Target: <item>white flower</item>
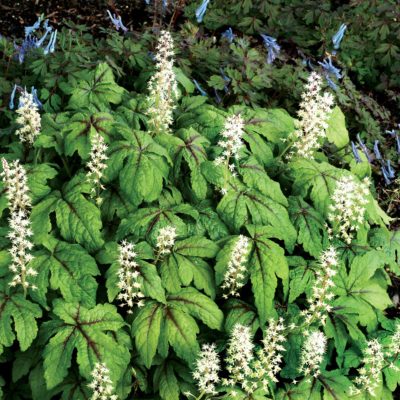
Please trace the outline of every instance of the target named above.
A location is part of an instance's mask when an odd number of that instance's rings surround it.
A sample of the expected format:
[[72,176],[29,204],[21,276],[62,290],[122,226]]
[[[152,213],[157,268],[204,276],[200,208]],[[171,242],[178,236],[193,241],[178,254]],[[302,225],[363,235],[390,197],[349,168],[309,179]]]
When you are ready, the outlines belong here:
[[158,251],[160,255],[165,255],[170,253],[171,249],[174,245],[177,234],[176,235],[176,230],[174,227],[170,226],[166,226],[166,227],[160,229],[158,234],[156,247],[158,248]]
[[321,139],[326,136],[326,130],[328,126],[328,121],[334,101],[333,96],[329,93],[325,93],[321,95],[322,79],[320,75],[313,71],[309,77],[303,94],[298,113],[299,118],[296,122],[296,130],[294,136],[295,141],[293,145],[293,150],[291,155],[296,154],[301,157],[313,159],[314,153],[320,146]]
[[12,262],[9,268],[13,275],[12,281],[10,282],[10,286],[22,285],[25,291],[30,287],[35,290],[36,286],[29,282],[29,277],[33,277],[37,275],[37,271],[27,265],[34,258],[30,253],[33,247],[32,243],[29,239],[33,234],[30,225],[29,217],[31,204],[29,196],[29,188],[27,182],[26,170],[20,165],[18,160],[12,162],[10,166],[4,158],[2,159],[3,171],[1,174],[7,193],[10,211],[10,217],[9,221],[10,229],[8,236],[11,242],[11,247],[10,251]]
[[327,317],[326,313],[329,313],[332,309],[330,303],[334,296],[331,290],[334,285],[332,278],[336,273],[336,268],[338,263],[336,250],[332,245],[329,249],[323,252],[320,258],[320,268],[316,272],[316,279],[313,286],[311,298],[309,300],[310,305],[308,309],[302,312],[305,317],[306,324],[310,324],[317,320],[324,326]]
[[250,241],[246,236],[240,235],[231,253],[230,259],[228,263],[228,267],[224,277],[224,281],[221,287],[224,290],[228,291],[228,294],[235,296],[239,296],[239,292],[240,288],[244,285],[244,280],[246,276],[246,264]]
[[142,285],[139,279],[140,275],[139,266],[135,260],[136,254],[134,250],[134,244],[124,241],[119,246],[119,256],[118,260],[120,267],[118,271],[118,276],[119,280],[118,285],[120,292],[117,298],[122,302],[121,306],[128,306],[128,313],[132,313],[132,309],[135,304],[139,307],[144,305],[142,289]]
[[300,371],[304,373],[305,376],[311,375],[316,378],[320,373],[320,364],[322,363],[326,350],[327,340],[323,333],[319,331],[314,331],[310,333],[306,332],[307,337],[303,345],[301,353],[301,366]]
[[33,144],[36,137],[40,134],[41,126],[41,118],[39,113],[37,104],[33,100],[33,95],[24,90],[21,95],[20,101],[20,105],[16,112],[19,115],[15,121],[21,126],[16,132],[16,134],[19,138],[21,142],[28,142],[29,144]]
[[285,328],[282,317],[278,321],[270,319],[268,328],[266,329],[264,338],[262,341],[263,347],[257,351],[257,359],[254,363],[253,370],[253,377],[261,381],[265,390],[268,390],[268,385],[272,382],[278,382],[277,375],[281,369],[281,364],[283,356],[282,354],[285,350],[283,343],[286,342],[286,338],[284,334]]
[[355,378],[354,382],[358,387],[354,393],[364,393],[368,392],[372,396],[376,395],[374,392],[380,381],[380,373],[383,368],[385,363],[384,354],[382,346],[376,338],[367,342],[367,347],[364,351],[364,356],[363,360],[364,366],[358,369],[359,376]]
[[370,200],[368,198],[370,193],[369,188],[370,182],[368,178],[366,178],[360,183],[356,181],[356,179],[351,176],[343,176],[338,180],[333,194],[331,197],[332,203],[330,207],[330,214],[327,216],[332,223],[335,231],[339,234],[346,243],[350,244],[353,238],[353,232],[358,230],[363,223],[366,206]]
[[226,368],[229,374],[229,378],[223,380],[223,384],[226,385],[233,386],[239,383],[244,390],[249,393],[253,392],[257,388],[257,383],[251,381],[252,375],[251,365],[254,357],[253,352],[254,346],[251,335],[250,328],[237,323],[234,327],[232,331],[227,350],[227,356],[225,360],[227,365]]
[[209,344],[204,344],[201,351],[199,356],[196,362],[196,368],[193,374],[194,379],[197,381],[198,387],[201,393],[212,394],[216,394],[215,386],[219,381],[218,373],[220,369],[220,362],[218,354],[216,351],[216,347],[215,344],[207,345]]
[[223,148],[222,155],[216,158],[215,163],[216,165],[226,164],[228,171],[233,173],[235,169],[235,165],[231,163],[232,159],[238,159],[240,150],[243,145],[242,138],[244,131],[244,122],[241,115],[232,115],[226,119],[223,130],[221,134],[223,140],[218,141],[218,145]]
[[101,183],[101,179],[105,170],[107,166],[105,162],[108,158],[106,153],[107,151],[107,146],[105,143],[104,139],[100,134],[96,132],[91,139],[91,145],[90,160],[87,164],[89,171],[87,174],[87,178],[92,185],[92,192],[96,193],[97,189],[104,189]]
[[149,106],[147,110],[154,133],[169,132],[169,128],[173,121],[173,109],[175,108],[174,101],[178,94],[176,77],[173,68],[174,58],[173,60],[174,53],[173,48],[174,46],[171,34],[167,31],[161,31],[156,50],[155,58],[156,62],[156,72],[151,78],[148,83],[149,95],[147,99]]
[[104,363],[96,363],[94,368],[91,374],[93,378],[91,382],[88,386],[93,392],[91,400],[117,400],[118,396],[114,394],[114,387],[113,383],[110,378],[109,370]]

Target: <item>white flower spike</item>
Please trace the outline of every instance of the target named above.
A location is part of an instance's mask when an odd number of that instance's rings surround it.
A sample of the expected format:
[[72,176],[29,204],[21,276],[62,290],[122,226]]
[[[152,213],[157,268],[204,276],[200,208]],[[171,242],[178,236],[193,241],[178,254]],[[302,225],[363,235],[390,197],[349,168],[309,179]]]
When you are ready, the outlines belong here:
[[3,171],[1,175],[6,188],[10,211],[10,215],[9,224],[11,229],[8,236],[11,242],[11,247],[10,251],[12,262],[9,268],[13,275],[12,281],[10,282],[10,286],[22,285],[25,293],[28,288],[36,289],[36,286],[29,282],[29,278],[37,275],[37,271],[27,265],[34,258],[30,253],[33,247],[32,243],[29,239],[33,234],[30,225],[30,221],[29,217],[31,204],[29,196],[29,190],[25,168],[16,160],[9,164],[3,157],[2,161]]
[[321,95],[322,83],[322,77],[315,72],[311,72],[303,94],[298,113],[298,119],[296,122],[296,129],[294,133],[294,137],[295,141],[293,145],[293,151],[290,153],[289,158],[294,155],[313,160],[315,151],[319,149],[322,140],[326,135],[326,129],[329,127],[327,122],[331,113],[334,102],[333,95],[327,92]]
[[167,31],[161,31],[154,58],[156,62],[156,72],[149,81],[148,85],[149,95],[147,99],[149,106],[146,113],[150,116],[151,129],[154,134],[165,132],[170,132],[170,126],[173,122],[173,111],[175,107],[174,102],[178,95],[177,84],[175,73],[173,69],[174,59],[174,44],[171,34]]
[[16,133],[22,143],[26,142],[30,145],[32,145],[37,137],[40,133],[41,127],[41,119],[38,108],[37,104],[33,101],[33,95],[29,93],[25,89],[22,93],[20,99],[20,105],[16,112],[18,115],[16,121],[20,126]]

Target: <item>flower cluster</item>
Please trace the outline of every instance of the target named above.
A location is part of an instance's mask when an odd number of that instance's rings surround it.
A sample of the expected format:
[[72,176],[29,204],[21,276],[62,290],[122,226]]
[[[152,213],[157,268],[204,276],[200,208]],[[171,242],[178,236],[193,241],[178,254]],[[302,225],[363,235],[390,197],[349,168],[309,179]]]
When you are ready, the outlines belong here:
[[384,354],[382,346],[376,338],[367,342],[367,346],[364,352],[364,358],[363,360],[364,366],[358,369],[359,375],[354,381],[358,388],[354,390],[354,394],[363,393],[368,393],[372,396],[374,396],[374,392],[379,383],[380,378],[380,374],[385,362]]
[[105,170],[107,166],[105,162],[108,158],[106,153],[107,151],[107,146],[105,143],[104,139],[100,134],[96,132],[91,139],[91,145],[90,160],[87,164],[89,171],[87,174],[88,179],[92,186],[92,191],[95,195],[98,189],[105,189],[101,183],[101,179]]
[[216,351],[216,347],[215,344],[204,344],[201,351],[199,356],[196,362],[196,368],[193,374],[194,379],[197,381],[200,392],[211,395],[216,394],[215,386],[219,381],[218,373],[220,369],[220,362],[218,354]]
[[35,138],[40,134],[41,126],[41,118],[38,110],[38,106],[34,99],[33,94],[29,93],[24,89],[20,98],[19,108],[15,111],[18,115],[16,121],[21,127],[16,131],[16,135],[20,137],[19,138],[21,142],[26,142],[33,145]]
[[284,334],[285,328],[283,317],[278,320],[270,319],[268,328],[266,329],[264,338],[262,342],[263,343],[263,347],[257,351],[257,359],[254,363],[253,368],[253,377],[261,381],[265,390],[268,390],[268,385],[272,382],[278,382],[277,375],[281,371],[282,354],[285,350],[283,343],[286,342],[286,338]]
[[108,15],[112,23],[115,27],[117,31],[120,29],[124,32],[127,32],[128,30],[129,29],[125,27],[120,16],[117,17],[116,14],[111,14],[111,13],[108,9],[107,11]]
[[160,229],[158,234],[156,246],[158,250],[159,255],[165,255],[170,253],[173,246],[174,246],[176,237],[177,236],[175,227],[170,226],[166,226],[166,227]]
[[242,141],[244,122],[241,115],[232,115],[226,119],[223,130],[221,134],[224,140],[219,141],[218,145],[224,149],[222,155],[215,160],[215,164],[219,165],[224,163],[229,165],[229,169],[233,172],[235,168],[234,164],[229,164],[230,158],[239,159],[239,151],[243,145]]
[[338,50],[340,46],[342,40],[344,36],[347,26],[346,24],[341,24],[341,25],[336,33],[333,35],[332,40],[333,45],[335,50]]
[[321,141],[326,135],[326,130],[328,126],[327,122],[331,112],[334,101],[333,96],[329,93],[323,93],[321,96],[322,81],[321,76],[315,72],[311,72],[304,92],[302,95],[302,100],[298,114],[299,119],[296,123],[296,129],[293,136],[295,140],[293,145],[294,149],[290,155],[296,154],[301,157],[313,159],[314,153],[320,146]]
[[227,370],[229,374],[229,378],[223,379],[222,384],[229,386],[234,386],[239,383],[244,390],[249,393],[253,392],[257,386],[257,382],[251,381],[252,373],[251,365],[254,359],[253,352],[254,346],[251,335],[250,328],[237,323],[234,327],[230,338],[227,350],[227,356],[225,360],[227,365]]
[[162,31],[157,45],[155,57],[157,72],[151,78],[148,84],[149,94],[148,99],[149,107],[147,111],[151,121],[153,133],[168,132],[169,128],[173,121],[172,113],[174,108],[174,100],[178,94],[176,77],[173,68],[174,59],[173,42],[171,34],[167,31]]
[[105,364],[106,363],[96,363],[94,368],[91,374],[93,378],[91,382],[88,386],[93,392],[91,400],[117,400],[118,396],[114,394],[114,387],[112,382],[110,378],[109,370]]
[[195,12],[196,18],[198,23],[201,23],[207,10],[208,5],[210,1],[211,0],[203,0],[201,5],[197,8]]
[[341,71],[340,69],[333,65],[331,57],[329,55],[329,57],[323,60],[323,62],[318,62],[318,63],[322,68],[323,74],[328,84],[333,90],[337,90],[338,88],[336,84],[332,79],[333,78],[340,79],[342,78]]
[[28,287],[35,289],[36,287],[28,281],[29,277],[33,277],[37,275],[37,271],[27,265],[34,258],[29,252],[33,246],[29,239],[33,233],[30,227],[30,222],[29,217],[31,204],[30,199],[28,194],[29,190],[27,180],[26,172],[23,166],[19,164],[18,160],[14,161],[10,166],[4,158],[2,159],[3,171],[1,174],[7,193],[9,203],[9,207],[11,212],[9,222],[11,229],[8,236],[11,242],[11,247],[10,251],[12,262],[9,268],[13,275],[12,281],[10,282],[10,286],[22,285],[25,292]]
[[221,287],[222,289],[227,291],[228,293],[224,295],[224,299],[228,297],[228,294],[232,296],[239,296],[239,290],[244,284],[246,268],[245,262],[246,262],[249,249],[249,239],[242,235],[240,235],[231,253],[230,259],[228,265],[228,267],[224,277],[224,281]]
[[320,373],[320,366],[323,360],[326,351],[327,341],[326,337],[322,332],[318,331],[314,331],[312,332],[304,332],[307,336],[302,348],[301,355],[301,365],[300,370],[305,376],[311,375],[316,378]]
[[128,313],[132,313],[132,309],[135,304],[139,307],[145,306],[143,301],[144,295],[141,290],[142,286],[139,280],[140,274],[139,267],[135,259],[137,255],[134,250],[134,244],[124,241],[119,246],[119,256],[118,260],[120,267],[118,271],[118,276],[119,280],[118,285],[120,292],[117,298],[122,302],[121,306],[128,306]]
[[320,268],[316,272],[316,279],[313,286],[311,298],[309,299],[310,307],[302,312],[305,318],[305,322],[309,324],[316,320],[320,321],[323,326],[326,321],[326,313],[328,313],[332,310],[332,306],[328,303],[334,298],[334,294],[331,292],[331,288],[334,287],[333,277],[336,273],[336,267],[338,263],[337,254],[334,247],[330,247],[329,249],[323,252],[320,258]]
[[50,26],[47,19],[43,22],[43,28],[46,32],[39,38],[33,35],[40,27],[42,20],[40,16],[37,21],[31,26],[25,27],[25,37],[21,45],[19,46],[14,43],[14,46],[18,53],[18,58],[20,63],[23,63],[27,54],[33,49],[42,48],[47,37],[50,32],[50,37],[46,47],[43,49],[46,56],[48,53],[52,53],[55,51],[55,47],[57,36],[57,30],[53,30],[52,26]]
[[[227,169],[233,175],[231,176],[236,176],[235,167],[234,163],[230,161],[233,158],[238,161],[239,157],[239,152],[243,145],[242,138],[244,131],[244,122],[241,115],[234,115],[227,118],[225,122],[223,131],[222,131],[221,135],[223,139],[218,142],[218,145],[224,149],[221,155],[215,159],[215,165],[225,165]],[[225,186],[221,191],[224,195],[227,191]],[[225,185],[227,182],[227,177],[225,177]]]
[[277,39],[272,37],[265,34],[261,34],[264,44],[267,49],[268,53],[267,58],[267,62],[268,64],[272,64],[273,62],[279,54],[280,50],[280,46],[277,43]]
[[328,217],[334,226],[334,230],[338,231],[339,234],[346,243],[350,244],[353,238],[353,232],[358,230],[360,226],[364,221],[364,216],[367,205],[369,201],[369,188],[370,182],[368,178],[366,178],[361,182],[357,182],[353,176],[343,176],[338,181],[331,199],[332,203]]

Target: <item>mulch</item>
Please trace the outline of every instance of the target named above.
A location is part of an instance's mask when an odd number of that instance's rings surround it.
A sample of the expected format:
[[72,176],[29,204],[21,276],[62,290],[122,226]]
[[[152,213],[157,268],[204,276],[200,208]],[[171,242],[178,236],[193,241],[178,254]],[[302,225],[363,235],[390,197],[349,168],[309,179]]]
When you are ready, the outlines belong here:
[[24,26],[30,26],[36,21],[39,15],[43,14],[45,18],[49,19],[50,24],[56,28],[60,28],[64,19],[79,24],[86,24],[94,34],[99,33],[101,28],[106,28],[112,26],[105,10],[109,9],[112,13],[116,13],[122,16],[123,23],[130,28],[142,25],[144,21],[149,20],[149,9],[143,0],[31,0],[0,0],[0,34],[9,37],[22,38],[24,35]]

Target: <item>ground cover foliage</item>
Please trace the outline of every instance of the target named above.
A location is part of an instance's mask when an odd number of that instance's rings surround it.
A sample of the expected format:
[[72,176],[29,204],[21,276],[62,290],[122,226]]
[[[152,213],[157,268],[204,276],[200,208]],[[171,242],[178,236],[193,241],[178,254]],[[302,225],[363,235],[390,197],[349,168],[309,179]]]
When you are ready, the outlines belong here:
[[[41,22],[34,32],[39,41],[49,29],[46,42],[21,50],[21,41],[0,38],[2,57],[0,67],[2,171],[1,194],[0,307],[1,383],[3,399],[218,399],[394,399],[398,394],[400,359],[400,328],[388,289],[399,272],[400,237],[384,207],[378,204],[374,179],[382,167],[375,151],[353,153],[348,126],[366,126],[373,116],[364,111],[364,120],[350,119],[348,101],[339,81],[337,91],[329,87],[322,70],[278,59],[266,62],[268,49],[244,36],[231,41],[198,34],[201,25],[193,18],[201,2],[194,2],[182,10],[190,19],[170,38],[168,30],[152,29],[124,33],[116,15],[112,17],[119,31],[104,28],[104,37],[95,38],[82,26],[67,22],[57,35]],[[218,29],[225,7],[211,3],[204,17],[206,29]],[[271,77],[290,73],[286,89],[273,99],[268,96]],[[250,20],[236,22],[232,16],[231,26],[252,35]],[[288,93],[290,80],[296,81],[297,98]],[[176,9],[162,11],[161,1],[155,9],[172,18]],[[393,157],[396,137],[394,132],[387,150]],[[239,9],[255,12],[250,2],[242,2]],[[374,122],[372,132],[379,132],[379,125]],[[380,60],[388,68],[397,64]],[[358,79],[366,79],[372,68]]]

